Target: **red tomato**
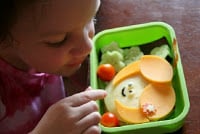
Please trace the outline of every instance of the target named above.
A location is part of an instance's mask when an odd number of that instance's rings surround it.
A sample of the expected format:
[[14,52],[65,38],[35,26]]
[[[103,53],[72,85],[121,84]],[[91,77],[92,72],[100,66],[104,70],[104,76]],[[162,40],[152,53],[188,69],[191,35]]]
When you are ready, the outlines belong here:
[[104,126],[107,127],[115,127],[119,126],[119,121],[117,117],[112,113],[111,112],[107,112],[102,115],[100,123]]
[[99,66],[97,70],[97,74],[100,79],[104,81],[108,81],[112,80],[115,75],[115,68],[110,64],[103,64],[99,65]]

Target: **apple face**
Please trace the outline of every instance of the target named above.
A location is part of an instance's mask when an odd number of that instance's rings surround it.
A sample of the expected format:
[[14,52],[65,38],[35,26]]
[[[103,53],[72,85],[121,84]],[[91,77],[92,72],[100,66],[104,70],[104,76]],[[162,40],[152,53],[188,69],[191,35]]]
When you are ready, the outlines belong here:
[[132,76],[125,79],[117,85],[115,86],[112,85],[112,82],[107,86],[105,90],[107,91],[107,95],[105,99],[104,100],[107,110],[111,112],[116,113],[115,99],[116,100],[120,101],[123,105],[130,107],[139,108],[139,99],[144,89],[148,83],[139,75],[134,75],[136,76]]
[[173,74],[173,69],[171,65],[165,60],[157,56],[148,55],[141,57],[141,60],[135,62],[127,66],[120,71],[108,85],[105,89],[107,91],[107,95],[104,100],[107,111],[114,113],[118,117],[120,121],[127,123],[141,123],[150,121],[163,119],[165,117],[172,111],[175,105],[176,97],[175,92],[171,83],[172,78]]

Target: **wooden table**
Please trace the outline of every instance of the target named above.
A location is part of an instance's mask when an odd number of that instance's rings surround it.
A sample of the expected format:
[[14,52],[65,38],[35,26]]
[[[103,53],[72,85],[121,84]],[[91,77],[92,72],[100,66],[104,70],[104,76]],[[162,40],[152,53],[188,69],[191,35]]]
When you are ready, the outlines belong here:
[[200,134],[200,68],[199,70],[200,64],[200,40],[200,0],[101,0],[102,3],[99,11],[97,17],[96,32],[99,32],[105,29],[136,24],[149,22],[154,21],[161,21],[165,22],[169,24],[174,28],[178,42],[185,76],[189,95],[190,99],[190,110],[183,127],[178,131],[174,134]]
[[[190,110],[188,115],[182,128],[173,134],[200,134],[200,68],[200,49],[197,47],[200,47],[200,0],[101,0],[102,3],[99,11],[97,15],[96,33],[106,29],[117,27],[149,22],[154,21],[162,21],[167,23],[171,25],[175,30],[181,56],[184,72],[188,90],[190,101]],[[68,95],[70,95],[85,89],[89,84],[88,70],[88,66],[87,62],[84,63],[80,71],[69,79],[65,79],[68,90]],[[76,77],[77,74],[81,74],[81,77]]]

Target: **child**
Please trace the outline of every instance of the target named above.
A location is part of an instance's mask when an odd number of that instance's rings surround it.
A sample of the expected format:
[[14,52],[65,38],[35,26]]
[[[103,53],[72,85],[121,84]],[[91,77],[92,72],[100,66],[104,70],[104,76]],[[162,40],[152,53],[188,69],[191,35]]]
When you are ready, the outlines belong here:
[[107,95],[103,90],[87,90],[65,98],[63,82],[60,76],[70,76],[80,68],[81,64],[88,55],[92,47],[92,43],[91,39],[94,34],[94,28],[93,19],[100,5],[100,0],[15,0],[1,0],[0,7],[0,94],[0,134],[26,134],[24,133],[38,134],[99,134],[100,132],[98,125],[100,118],[95,100],[102,99]]

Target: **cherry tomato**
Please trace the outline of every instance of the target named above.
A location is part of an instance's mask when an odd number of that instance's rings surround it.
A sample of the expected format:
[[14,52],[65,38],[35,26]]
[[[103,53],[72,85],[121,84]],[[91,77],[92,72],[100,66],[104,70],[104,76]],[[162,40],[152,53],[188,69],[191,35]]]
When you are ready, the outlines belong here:
[[100,79],[104,81],[108,81],[112,80],[115,75],[115,68],[110,64],[103,64],[99,65],[99,66],[97,70],[97,74]]
[[100,123],[104,126],[107,127],[115,127],[119,126],[119,121],[117,117],[112,113],[111,112],[107,112],[102,115]]

